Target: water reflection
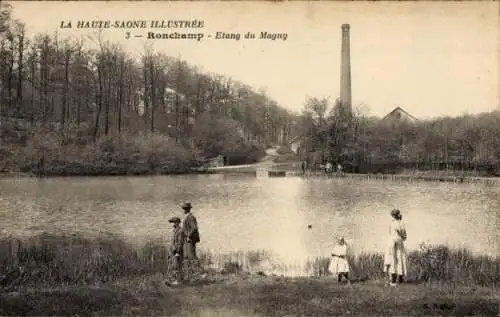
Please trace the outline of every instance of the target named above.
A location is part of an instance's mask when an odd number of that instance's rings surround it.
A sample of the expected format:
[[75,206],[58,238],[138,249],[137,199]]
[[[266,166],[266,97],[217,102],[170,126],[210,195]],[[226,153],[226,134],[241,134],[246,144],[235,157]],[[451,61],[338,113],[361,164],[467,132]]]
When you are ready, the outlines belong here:
[[267,249],[290,261],[312,256],[329,254],[337,236],[344,235],[355,251],[381,251],[385,242],[381,237],[386,234],[392,208],[400,208],[407,224],[409,248],[415,248],[423,241],[468,247],[474,251],[494,255],[498,254],[500,195],[500,188],[486,185],[457,184],[377,182],[354,180],[286,178],[260,178],[246,176],[206,175],[202,176],[85,178],[18,179],[1,179],[0,217],[3,234],[36,234],[43,231],[56,232],[81,232],[90,235],[106,232],[125,236],[133,242],[141,242],[150,238],[166,239],[170,233],[169,216],[183,216],[178,204],[186,200],[192,201],[201,229],[201,248],[223,253],[238,250]]

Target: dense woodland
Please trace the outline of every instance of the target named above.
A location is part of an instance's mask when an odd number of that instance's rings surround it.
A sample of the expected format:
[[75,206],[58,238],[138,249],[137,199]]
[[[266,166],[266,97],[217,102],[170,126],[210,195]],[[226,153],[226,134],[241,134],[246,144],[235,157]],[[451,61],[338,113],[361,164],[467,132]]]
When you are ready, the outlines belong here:
[[422,120],[412,123],[391,121],[368,116],[363,110],[348,111],[337,101],[333,106],[329,99],[307,98],[302,114],[296,114],[281,107],[264,93],[225,76],[203,72],[184,61],[144,47],[142,57],[135,58],[118,45],[104,40],[100,34],[86,40],[62,39],[55,34],[41,34],[28,38],[24,24],[14,19],[10,5],[2,4],[0,10],[0,171],[39,173],[59,175],[147,174],[156,173],[184,173],[204,163],[207,158],[223,155],[229,164],[242,164],[255,162],[263,156],[265,148],[272,145],[283,145],[298,135],[303,141],[299,156],[291,155],[284,159],[306,159],[311,167],[327,162],[342,163],[346,168],[360,172],[396,172],[402,169],[483,169],[493,175],[500,165],[500,110],[484,114]]
[[300,125],[305,138],[305,142],[301,152],[308,155],[302,155],[314,165],[328,161],[341,163],[351,169],[361,172],[397,172],[404,169],[435,170],[449,169],[482,171],[488,174],[498,174],[500,166],[500,109],[492,112],[473,115],[464,115],[454,118],[446,117],[429,120],[419,120],[415,122],[388,120],[367,116],[366,109],[359,107],[349,114],[338,101],[333,105],[326,99],[310,98],[305,105]]
[[251,163],[259,159],[268,145],[284,142],[289,133],[296,115],[280,107],[264,93],[224,76],[203,72],[184,61],[150,49],[146,46],[140,59],[134,58],[119,45],[106,41],[98,34],[87,41],[62,39],[55,34],[40,34],[28,39],[23,21],[13,20],[11,6],[2,3],[0,21],[0,124],[1,128],[0,169],[6,171],[43,172],[47,174],[131,174],[185,172],[202,163],[207,158],[223,154],[229,164]]

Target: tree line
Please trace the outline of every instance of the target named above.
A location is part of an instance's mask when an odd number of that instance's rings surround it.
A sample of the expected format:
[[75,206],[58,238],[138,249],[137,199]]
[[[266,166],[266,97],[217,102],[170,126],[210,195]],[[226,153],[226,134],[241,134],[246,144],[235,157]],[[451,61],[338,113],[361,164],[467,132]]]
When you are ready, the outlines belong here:
[[362,172],[397,172],[403,170],[441,170],[446,169],[475,170],[490,174],[500,173],[500,109],[490,112],[473,115],[463,115],[455,117],[444,117],[427,120],[397,120],[367,116],[364,108],[360,107],[348,112],[338,100],[332,106],[329,99],[309,98],[306,102],[301,117],[298,134],[303,136],[304,142],[300,151],[302,157],[317,165],[328,161],[342,164],[352,170]]
[[39,34],[28,39],[23,22],[12,18],[12,7],[3,3],[0,12],[0,139],[2,143],[0,150],[0,169],[7,170],[39,171],[56,174],[110,174],[165,172],[184,172],[202,163],[205,158],[223,155],[230,165],[255,162],[263,155],[265,146],[287,142],[296,115],[281,107],[263,91],[259,91],[226,76],[204,72],[179,58],[172,57],[145,46],[141,58],[135,58],[120,45],[107,41],[99,34],[89,40],[62,39],[56,34]]

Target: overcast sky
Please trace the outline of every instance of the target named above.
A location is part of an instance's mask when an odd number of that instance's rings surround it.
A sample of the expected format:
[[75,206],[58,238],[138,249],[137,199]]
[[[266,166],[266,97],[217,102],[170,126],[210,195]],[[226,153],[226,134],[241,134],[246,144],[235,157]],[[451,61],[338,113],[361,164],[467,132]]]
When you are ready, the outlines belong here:
[[[289,34],[287,40],[216,40],[205,37],[202,41],[184,40],[152,40],[155,50],[184,59],[206,71],[226,74],[257,89],[262,88],[283,107],[300,111],[307,96],[335,98],[339,97],[341,24],[348,22],[351,26],[352,93],[354,105],[365,104],[373,115],[383,116],[397,106],[401,106],[413,115],[420,118],[490,111],[500,105],[499,88],[500,35],[499,30],[499,2],[400,2],[396,3],[276,2],[125,2],[12,2],[15,16],[26,23],[28,33],[54,32],[63,20],[73,22],[73,29],[59,29],[59,35],[83,36],[90,31],[74,28],[77,20],[152,20],[201,19],[206,26],[200,31],[215,36],[215,32],[254,32],[258,34],[263,31]],[[121,43],[132,53],[138,56],[143,51],[145,39],[125,39],[125,30],[110,29],[104,32],[106,38]],[[143,29],[131,33],[144,35],[152,29]]]

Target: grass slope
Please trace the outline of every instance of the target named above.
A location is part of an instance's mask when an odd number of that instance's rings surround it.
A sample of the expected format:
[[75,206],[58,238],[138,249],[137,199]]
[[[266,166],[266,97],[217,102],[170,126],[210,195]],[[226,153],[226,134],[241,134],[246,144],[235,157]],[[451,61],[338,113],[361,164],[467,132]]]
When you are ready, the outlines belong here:
[[164,284],[171,274],[165,243],[151,242],[143,246],[133,246],[115,237],[89,239],[78,236],[57,236],[44,234],[25,240],[0,240],[0,315],[45,316],[116,316],[121,315],[176,316],[344,316],[348,315],[369,316],[407,316],[411,315],[468,316],[496,316],[499,311],[500,296],[498,289],[500,278],[500,258],[475,255],[466,250],[456,250],[443,246],[429,246],[410,252],[409,261],[411,282],[391,289],[381,278],[382,258],[381,254],[360,254],[350,259],[354,275],[363,280],[349,285],[340,285],[327,274],[328,258],[318,258],[309,263],[311,273],[315,277],[303,278],[268,276],[249,274],[244,265],[257,267],[268,258],[266,253],[253,251],[240,254],[225,255],[201,253],[202,271],[190,270],[191,283],[173,288]]
[[458,286],[443,284],[400,285],[396,288],[386,287],[382,281],[372,281],[348,285],[339,285],[332,278],[303,278],[263,277],[239,275],[229,275],[193,285],[184,285],[174,288],[164,285],[162,275],[122,280],[99,286],[84,286],[64,287],[53,289],[26,289],[0,295],[0,315],[11,315],[36,316],[42,315],[75,316],[145,315],[152,316],[330,316],[407,316],[411,315],[458,316],[496,316],[500,299],[498,292],[492,288]]

